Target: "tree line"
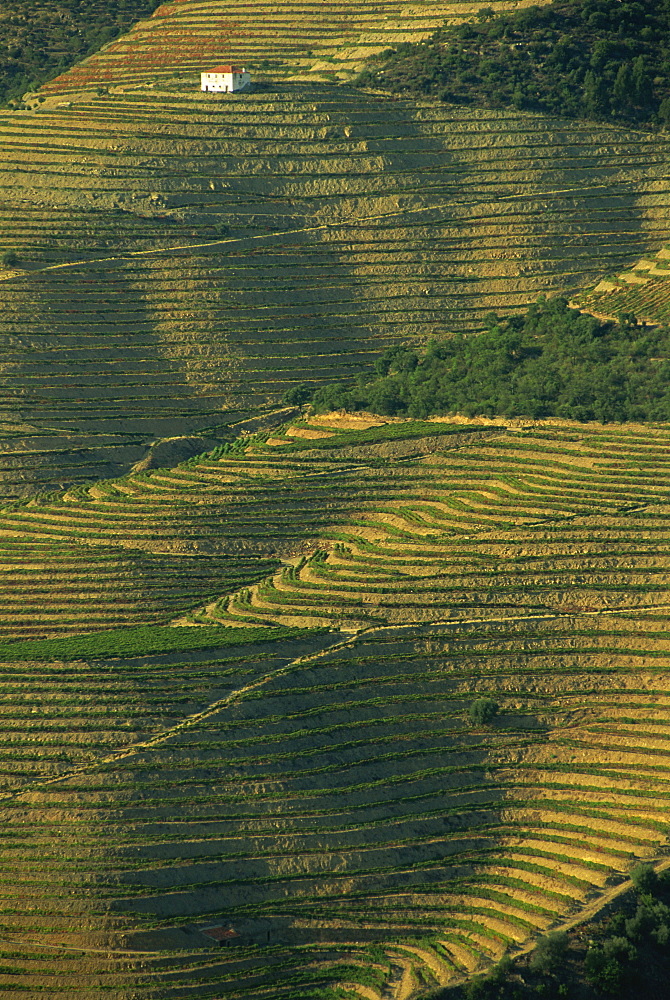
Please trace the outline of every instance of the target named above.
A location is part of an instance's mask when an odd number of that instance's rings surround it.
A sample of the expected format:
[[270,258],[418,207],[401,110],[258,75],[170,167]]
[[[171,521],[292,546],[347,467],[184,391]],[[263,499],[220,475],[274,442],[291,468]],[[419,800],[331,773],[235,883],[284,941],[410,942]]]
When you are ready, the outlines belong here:
[[105,0],[104,5],[98,0],[43,0],[38,4],[25,0],[5,0],[0,11],[0,104],[15,105],[19,103],[22,95],[63,72],[71,66],[129,29],[134,22],[152,14],[162,0]]
[[443,414],[526,416],[537,418],[550,416],[583,421],[623,422],[628,421],[670,421],[670,328],[640,325],[634,316],[625,313],[615,321],[604,321],[570,308],[565,298],[542,298],[521,315],[502,318],[490,313],[483,333],[431,340],[423,350],[409,344],[392,346],[379,357],[374,375],[362,376],[354,383],[332,383],[311,393],[304,385],[293,388],[284,397],[290,403],[310,402],[316,413],[336,409],[354,411],[363,409],[382,414],[420,418]]
[[387,90],[433,96],[444,101],[484,107],[525,109],[563,116],[642,123],[658,126],[670,125],[670,0],[647,0],[640,2],[601,0],[556,0],[545,6],[534,6],[506,15],[494,15],[492,8],[483,8],[474,22],[440,28],[426,42],[403,44],[371,60],[357,83]]

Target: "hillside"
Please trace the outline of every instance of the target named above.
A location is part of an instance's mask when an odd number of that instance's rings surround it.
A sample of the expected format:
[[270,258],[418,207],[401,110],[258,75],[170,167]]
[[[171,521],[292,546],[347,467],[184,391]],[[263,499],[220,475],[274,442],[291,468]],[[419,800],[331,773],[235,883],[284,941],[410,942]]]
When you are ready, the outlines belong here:
[[[2,937],[23,984],[57,995],[53,977],[76,986],[79,997],[137,997],[400,998],[455,981],[580,911],[629,869],[637,857],[657,857],[667,836],[664,715],[667,698],[667,428],[549,422],[409,424],[328,416],[294,423],[240,452],[128,477],[43,502],[18,503],[1,518],[6,553],[28,543],[76,541],[93,583],[110,546],[143,546],[141,523],[167,543],[165,514],[184,519],[190,504],[202,511],[226,490],[226,518],[214,513],[220,547],[262,531],[285,539],[284,571],[236,592],[231,579],[198,616],[212,645],[215,624],[327,626],[345,631],[267,641],[221,630],[221,646],[163,653],[112,656],[26,662],[22,644],[4,648],[5,764],[3,863],[13,877],[6,883]],[[43,582],[44,631],[54,630],[48,602],[65,599],[66,566]],[[469,705],[484,694],[495,699],[501,712],[487,729],[468,724]],[[25,611],[17,578],[6,582],[18,605],[4,610],[6,626],[20,633]],[[211,926],[236,929],[241,945],[222,951],[202,932]],[[121,625],[118,590],[107,594],[108,621]],[[191,548],[190,576],[209,560],[209,552]],[[304,513],[310,490],[321,491],[310,525]]]
[[370,60],[359,80],[387,91],[427,95],[452,103],[495,108],[521,108],[580,118],[632,122],[658,127],[670,123],[670,81],[667,40],[670,27],[669,12],[665,0],[648,0],[644,5],[623,0],[613,4],[606,0],[553,0],[549,3],[494,16],[495,11],[483,9],[475,20],[456,26],[447,24],[424,41],[402,44]]
[[316,387],[369,369],[388,344],[480,328],[488,311],[509,312],[543,292],[589,285],[608,267],[622,267],[668,240],[666,139],[605,126],[599,128],[529,115],[435,107],[318,84],[294,83],[276,91],[235,96],[225,104],[186,90],[88,98],[63,109],[46,104],[34,113],[12,113],[0,119],[4,150],[0,178],[4,200],[3,251],[18,256],[1,282],[3,363],[1,482],[5,495],[125,472],[156,438],[200,434],[216,439],[225,425],[277,404],[287,387],[303,380]]
[[[0,339],[3,345],[0,427],[0,491],[7,497],[123,474],[163,437],[202,437],[202,450],[231,436],[225,426],[276,406],[289,386],[304,381],[313,387],[369,371],[377,355],[394,343],[480,329],[489,310],[506,314],[551,291],[574,292],[658,249],[668,240],[667,136],[524,113],[467,109],[351,89],[333,81],[354,76],[366,52],[430,33],[440,23],[473,15],[471,3],[376,4],[350,2],[327,19],[309,3],[240,8],[232,26],[220,2],[166,4],[124,36],[46,86],[31,111],[0,114],[0,186],[2,206]],[[196,73],[208,59],[234,58],[249,64],[257,85],[251,92],[222,99],[199,93]]]
[[[515,410],[494,416],[419,411],[410,419],[368,412],[304,412],[284,398],[295,387],[358,386],[402,353],[420,361],[445,337],[473,345],[493,321],[508,332],[540,294],[597,302],[602,275],[640,273],[634,262],[661,262],[669,236],[668,135],[520,110],[469,108],[351,86],[368,56],[474,15],[482,2],[250,2],[234,10],[220,0],[175,0],[51,82],[22,110],[0,112],[0,402],[0,779],[2,892],[0,994],[63,1000],[425,1000],[594,909],[642,858],[659,865],[667,848],[668,548],[670,424],[634,421],[666,414],[626,410],[626,424],[544,418]],[[211,60],[244,62],[255,81],[249,91],[223,97],[199,93],[198,74]],[[657,330],[629,359],[654,366],[666,335]],[[491,3],[496,13],[530,6],[524,1]],[[638,328],[624,316],[616,336],[633,337]]]
[[34,90],[43,82],[59,74],[79,60],[98,50],[117,36],[126,32],[137,19],[151,15],[158,4],[158,0],[108,0],[102,5],[96,0],[39,0],[38,4],[24,0],[5,0],[0,15],[0,103],[19,105],[24,92]]
[[[198,85],[203,63],[215,64],[230,60],[250,64],[257,79],[268,80],[292,78],[331,81],[350,77],[362,69],[366,58],[394,44],[424,38],[445,19],[457,23],[473,16],[479,8],[477,0],[421,0],[409,6],[397,0],[344,0],[319,0],[318,5],[308,0],[270,5],[254,0],[233,10],[220,0],[175,0],[160,5],[154,16],[135,25],[131,31],[45,87],[44,93],[63,93],[107,85],[180,84],[190,86]],[[492,0],[491,8],[499,12],[528,6],[528,0]]]
[[670,317],[668,298],[670,294],[670,284],[667,280],[670,274],[666,261],[670,258],[670,248],[664,246],[657,254],[648,256],[638,261],[631,267],[619,272],[608,272],[595,286],[580,291],[575,297],[575,305],[599,315],[616,316],[623,313],[635,316],[639,321],[655,325],[665,325]]

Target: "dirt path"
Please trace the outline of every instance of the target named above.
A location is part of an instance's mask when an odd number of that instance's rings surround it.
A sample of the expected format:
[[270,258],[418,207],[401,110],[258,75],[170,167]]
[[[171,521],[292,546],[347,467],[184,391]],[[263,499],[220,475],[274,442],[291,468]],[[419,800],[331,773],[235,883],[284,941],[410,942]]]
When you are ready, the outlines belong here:
[[325,652],[330,652],[347,646],[364,638],[392,638],[409,630],[423,630],[437,628],[452,629],[467,625],[484,625],[508,622],[526,622],[568,620],[577,617],[589,617],[623,615],[632,616],[637,614],[670,609],[670,603],[633,608],[628,607],[575,613],[571,612],[486,618],[454,619],[425,623],[411,623],[406,625],[374,626],[363,628],[342,638],[338,635],[333,637],[333,643],[316,652],[296,658],[223,697],[171,727],[145,740],[129,744],[104,756],[49,779],[37,778],[7,792],[0,796],[0,803],[11,801],[25,793],[48,788],[80,775],[94,772],[99,766],[123,761],[134,754],[159,747],[174,736],[193,728],[235,703],[246,695],[291,672],[298,665],[316,660]]
[[[552,934],[570,930],[593,919],[614,900],[630,891],[634,887],[631,878],[609,889],[580,910],[578,914],[548,928],[548,933]],[[535,949],[538,940],[534,939],[519,948],[515,948],[509,952],[510,958],[515,959],[528,954]],[[652,864],[657,873],[663,872],[670,868],[670,859],[664,855],[662,860],[651,858],[647,863]],[[414,990],[409,993],[405,991],[402,996],[397,992],[393,1000],[420,1000],[425,994],[425,990]],[[470,980],[471,976],[458,976],[448,982],[449,988],[462,985]]]
[[[622,883],[609,889],[580,910],[578,914],[548,928],[546,933],[554,933],[567,932],[580,925],[588,922],[594,918],[614,900],[632,890],[634,884],[630,878]],[[533,939],[524,945],[509,952],[510,958],[515,959],[526,955],[534,950],[537,944],[537,940]],[[648,859],[645,863],[651,864],[656,872],[660,873],[670,868],[670,858],[663,856],[663,860],[655,859]],[[463,976],[451,980],[448,984],[450,988],[469,982],[470,977]],[[403,998],[403,1000],[420,1000],[424,991],[414,991],[410,996]],[[398,996],[393,1000],[401,1000]]]
[[[270,233],[238,237],[231,237],[217,240],[136,251],[130,251],[101,258],[84,259],[52,265],[29,271],[9,272],[0,277],[0,281],[9,281],[26,278],[35,274],[127,259],[137,257],[143,257],[179,251],[205,248],[280,238],[299,234],[316,232],[360,224],[401,216],[405,216],[440,210],[458,205],[477,205],[480,199],[454,199],[450,201],[413,208],[405,208],[389,212],[348,218],[343,220],[337,220],[317,225],[284,230]],[[527,194],[521,193],[497,197],[494,202],[499,204],[527,198]],[[574,194],[575,188],[568,188],[541,192],[543,198],[555,195]],[[609,190],[609,184],[594,184],[579,188],[580,193],[597,190]]]
[[[594,917],[615,899],[631,890],[633,886],[632,880],[629,879],[619,885],[611,888],[583,908],[579,915],[565,921],[551,930],[568,931]],[[670,858],[664,856],[664,860],[650,859],[644,862],[653,865],[656,872],[660,873],[670,868]],[[516,954],[525,954],[532,950],[534,944],[522,947]]]
[[[155,748],[174,736],[198,725],[241,698],[246,694],[263,686],[272,680],[290,672],[296,665],[317,658],[324,650],[297,658],[249,683],[212,703],[203,710],[188,717],[181,722],[163,731],[148,739],[129,744],[113,752],[81,766],[50,779],[35,779],[0,796],[0,803],[10,801],[25,793],[50,787],[76,776],[92,772],[101,765],[119,762],[138,752]],[[324,648],[329,651],[348,644],[349,637],[343,640],[334,636],[333,644]]]

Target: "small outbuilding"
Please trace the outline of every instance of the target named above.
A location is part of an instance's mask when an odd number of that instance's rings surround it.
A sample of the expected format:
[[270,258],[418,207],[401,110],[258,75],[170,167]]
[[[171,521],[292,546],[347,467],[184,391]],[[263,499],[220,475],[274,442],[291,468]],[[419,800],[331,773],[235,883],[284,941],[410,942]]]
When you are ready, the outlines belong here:
[[219,926],[203,928],[200,932],[215,941],[222,947],[237,945],[241,943],[241,938],[238,932],[231,927]]
[[215,67],[207,72],[201,72],[201,92],[230,93],[244,89],[251,82],[251,77],[245,68],[228,64]]

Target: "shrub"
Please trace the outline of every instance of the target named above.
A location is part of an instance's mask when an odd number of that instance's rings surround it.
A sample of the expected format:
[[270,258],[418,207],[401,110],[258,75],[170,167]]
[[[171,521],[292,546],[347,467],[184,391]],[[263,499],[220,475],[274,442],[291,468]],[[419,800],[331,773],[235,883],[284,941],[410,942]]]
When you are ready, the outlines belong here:
[[530,959],[530,968],[536,972],[550,972],[564,956],[568,945],[568,935],[564,932],[553,932],[539,939]]
[[19,257],[17,253],[13,251],[8,251],[3,254],[2,259],[3,264],[10,267],[16,265],[19,261]]
[[637,952],[634,946],[624,937],[613,937],[604,940],[601,945],[593,945],[588,949],[585,959],[585,973],[587,981],[599,989],[611,994],[620,991],[623,983],[627,967],[637,956]]
[[303,405],[312,399],[313,391],[307,384],[301,384],[291,388],[284,393],[283,397],[283,401],[290,405]]
[[490,982],[497,984],[503,982],[513,969],[513,962],[509,955],[504,954],[498,962],[493,968],[489,974],[488,978]]
[[631,870],[631,879],[636,890],[641,893],[652,893],[656,890],[658,883],[658,877],[652,865],[644,863],[640,863]]
[[477,698],[470,706],[469,711],[469,716],[470,722],[474,725],[489,725],[497,715],[499,710],[498,702],[489,697]]
[[480,976],[470,980],[462,986],[462,993],[465,999],[466,1000],[483,1000],[485,993],[486,987],[484,978]]
[[670,941],[670,926],[666,923],[662,923],[651,933],[658,945],[665,949],[668,945]]
[[653,916],[652,911],[643,905],[639,905],[634,916],[632,918],[625,920],[625,934],[628,939],[634,941],[639,941],[650,928],[653,921]]

